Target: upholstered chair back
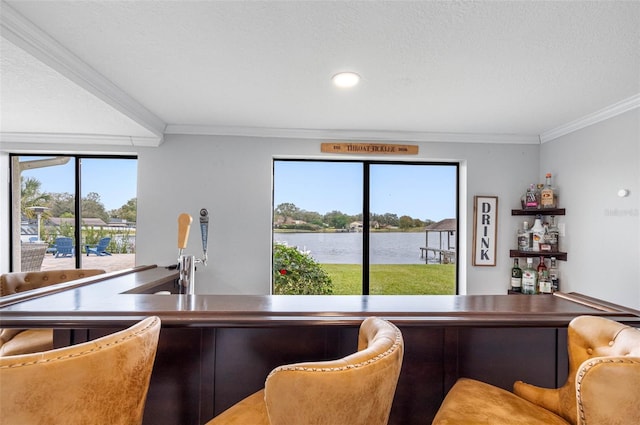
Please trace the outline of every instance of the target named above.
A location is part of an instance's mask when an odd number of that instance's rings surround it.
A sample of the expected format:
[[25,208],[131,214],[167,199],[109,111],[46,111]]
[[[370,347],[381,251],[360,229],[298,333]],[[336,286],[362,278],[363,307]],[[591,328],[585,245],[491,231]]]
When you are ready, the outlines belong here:
[[[573,424],[600,424],[608,422],[589,420],[587,413],[598,414],[616,409],[613,417],[623,418],[625,413],[640,421],[640,330],[602,317],[588,316],[580,316],[571,321],[568,328],[569,375],[566,382],[560,389],[545,389],[519,382],[514,383],[514,393],[554,412]],[[619,367],[606,369],[606,365],[619,365]],[[592,378],[599,373],[600,380]],[[588,393],[591,397],[583,398]],[[632,404],[627,406],[625,400]],[[588,375],[594,371],[593,377]],[[587,382],[594,383],[590,387]]]
[[277,367],[268,375],[264,388],[240,401],[211,420],[206,425],[387,425],[404,354],[404,343],[400,330],[388,320],[370,316],[361,323],[358,338],[358,351],[338,360],[290,364]]
[[141,423],[158,341],[161,323],[159,317],[149,317],[125,330],[85,343],[40,353],[0,357],[0,415],[3,424],[46,424],[50,425],[89,424],[131,425]]
[[387,425],[403,358],[403,339],[399,330],[392,324],[379,318],[372,317],[365,320],[360,327],[357,352],[335,361],[304,363],[281,366],[273,370],[267,378],[265,386],[265,400],[271,425],[339,424],[360,425]]
[[4,296],[39,288],[55,284],[61,283],[105,273],[105,270],[95,269],[65,269],[61,270],[57,270],[30,272],[19,272],[3,274],[0,277],[0,296]]
[[[64,269],[60,270],[29,272],[21,272],[9,273],[0,275],[0,296],[6,296],[47,286],[106,273],[100,269]],[[0,333],[0,356],[14,355],[45,351],[53,349],[53,329],[27,329],[1,328]]]

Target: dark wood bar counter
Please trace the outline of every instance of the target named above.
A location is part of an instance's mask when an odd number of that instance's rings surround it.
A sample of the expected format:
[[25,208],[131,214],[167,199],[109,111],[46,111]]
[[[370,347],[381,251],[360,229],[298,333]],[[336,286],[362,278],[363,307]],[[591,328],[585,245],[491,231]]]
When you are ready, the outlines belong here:
[[578,315],[599,315],[640,327],[640,312],[576,294],[562,294],[535,296],[512,295],[438,296],[286,296],[153,294],[159,291],[173,291],[177,271],[151,266],[53,286],[35,293],[3,297],[0,301],[0,327],[35,328],[55,328],[55,345],[61,346],[84,341],[121,329],[146,316],[158,315],[163,325],[145,413],[145,424],[201,424],[242,398],[261,388],[269,371],[278,365],[295,362],[338,358],[356,350],[357,327],[366,316],[379,316],[391,320],[402,330],[405,341],[405,357],[390,420],[392,424],[429,423],[446,393],[458,377],[464,376],[479,379],[509,389],[514,381],[520,379],[542,386],[556,387],[566,380],[566,325]]

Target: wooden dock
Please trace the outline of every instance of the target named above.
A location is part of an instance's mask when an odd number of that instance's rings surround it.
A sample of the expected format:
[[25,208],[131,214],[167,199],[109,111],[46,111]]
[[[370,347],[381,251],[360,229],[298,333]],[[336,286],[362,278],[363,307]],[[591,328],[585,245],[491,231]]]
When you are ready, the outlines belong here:
[[[425,231],[426,235],[425,240],[425,247],[420,247],[421,254],[421,258],[425,258],[425,263],[428,263],[428,255],[429,251],[433,251],[434,257],[438,258],[440,264],[456,263],[456,255],[455,246],[457,242],[452,243],[451,238],[455,240],[455,236],[457,229],[457,220],[454,218],[448,218],[435,223],[433,223],[426,227]],[[439,236],[438,241],[439,248],[430,247],[431,242],[428,234],[436,232]]]
[[456,251],[448,249],[443,249],[428,247],[420,247],[421,254],[419,258],[425,258],[425,262],[429,261],[428,260],[428,252],[431,251],[434,253],[434,256],[439,256],[439,264],[446,264],[455,263],[456,257]]

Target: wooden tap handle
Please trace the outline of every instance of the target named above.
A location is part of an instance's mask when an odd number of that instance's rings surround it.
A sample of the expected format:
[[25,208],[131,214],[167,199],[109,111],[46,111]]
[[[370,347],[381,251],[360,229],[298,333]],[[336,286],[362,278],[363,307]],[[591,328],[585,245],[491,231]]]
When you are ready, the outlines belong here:
[[178,249],[185,249],[187,245],[190,227],[192,221],[192,217],[186,213],[181,213],[178,218]]

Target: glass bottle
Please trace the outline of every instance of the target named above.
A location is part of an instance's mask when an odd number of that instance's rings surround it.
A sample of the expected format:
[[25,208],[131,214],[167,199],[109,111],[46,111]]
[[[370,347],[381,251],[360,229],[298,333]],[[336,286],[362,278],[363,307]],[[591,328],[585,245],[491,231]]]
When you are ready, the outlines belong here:
[[536,209],[538,204],[537,205],[537,201],[535,191],[535,185],[531,184],[525,195],[526,195],[525,202],[525,209]]
[[544,184],[539,183],[537,184],[536,185],[535,191],[536,201],[536,208],[539,209],[541,208],[541,194],[543,187],[544,189]]
[[542,208],[558,208],[557,197],[557,192],[555,188],[551,185],[552,173],[547,173],[545,177],[547,181],[541,191],[541,197],[540,204]]
[[529,257],[526,261],[527,261],[526,267],[522,271],[522,294],[537,294],[537,283],[538,285],[537,273],[533,266],[533,259]]
[[549,223],[545,222],[543,224],[543,239],[540,246],[541,247],[541,251],[551,251],[551,245],[550,241],[551,237],[548,231],[548,229]]
[[552,286],[551,281],[549,277],[549,272],[545,269],[539,277],[539,284],[538,282],[539,289],[539,293],[542,294],[551,294],[552,292]]
[[546,268],[545,260],[543,256],[540,256],[539,262],[537,267],[538,279],[539,281],[543,273],[547,271],[547,266]]
[[517,233],[518,251],[530,251],[530,234],[527,221],[524,221],[522,227],[518,229]]
[[542,217],[538,214],[531,229],[532,235],[531,251],[538,252],[540,251],[540,244],[544,242],[544,228],[542,224]]
[[519,262],[518,258],[514,258],[514,264],[511,270],[511,291],[520,293],[522,289],[522,270],[519,266]]
[[551,247],[551,252],[559,252],[559,229],[555,222],[555,216],[550,216],[550,220],[548,228],[548,241]]
[[550,260],[549,274],[549,278],[551,282],[551,288],[552,292],[560,291],[559,290],[559,272],[557,266],[557,262],[555,257],[551,257]]

